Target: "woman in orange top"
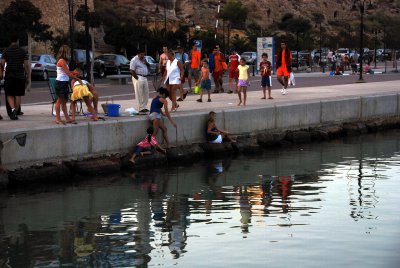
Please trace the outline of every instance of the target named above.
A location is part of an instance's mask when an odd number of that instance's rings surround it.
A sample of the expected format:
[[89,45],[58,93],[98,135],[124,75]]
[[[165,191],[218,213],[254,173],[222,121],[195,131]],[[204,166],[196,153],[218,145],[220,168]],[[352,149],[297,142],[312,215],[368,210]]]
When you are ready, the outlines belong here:
[[288,86],[289,77],[292,70],[291,63],[292,59],[292,55],[290,50],[286,47],[286,41],[282,41],[281,43],[281,47],[278,52],[277,57],[277,79],[280,84],[282,84],[283,87],[281,91],[283,95],[286,95],[286,90]]

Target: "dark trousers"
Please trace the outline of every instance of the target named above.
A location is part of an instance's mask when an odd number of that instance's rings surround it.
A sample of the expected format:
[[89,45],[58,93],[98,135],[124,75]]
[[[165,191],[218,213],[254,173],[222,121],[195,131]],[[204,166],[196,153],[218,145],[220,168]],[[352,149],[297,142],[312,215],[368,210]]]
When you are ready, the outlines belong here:
[[[1,90],[4,89],[5,100],[6,108],[8,116],[11,116],[12,112],[11,106],[9,104],[7,100],[7,97],[6,92],[4,88],[4,86],[3,84],[0,88],[0,96],[1,94]],[[17,111],[17,113],[21,113],[21,106],[20,106]],[[14,100],[15,102],[15,98],[14,96]]]
[[[6,108],[8,116],[11,116],[12,112],[11,106],[9,104],[7,100],[7,95],[5,95],[5,98]],[[21,105],[17,111],[17,113],[20,113],[21,111]],[[14,98],[15,100],[15,97]]]

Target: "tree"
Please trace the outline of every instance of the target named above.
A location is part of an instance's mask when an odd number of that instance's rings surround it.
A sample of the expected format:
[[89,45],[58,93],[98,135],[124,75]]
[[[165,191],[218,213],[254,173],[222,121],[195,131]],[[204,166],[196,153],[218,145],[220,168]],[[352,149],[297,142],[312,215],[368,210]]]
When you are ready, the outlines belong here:
[[247,8],[242,5],[242,1],[234,0],[228,0],[228,1],[225,6],[224,6],[220,12],[220,16],[223,20],[228,22],[228,26],[227,24],[228,30],[228,37],[227,46],[229,47],[230,34],[231,28],[236,28],[240,29],[244,27],[246,23],[248,12]]
[[300,34],[302,34],[303,40],[300,40],[304,42],[304,41],[309,35],[310,31],[312,27],[310,21],[307,19],[300,17],[294,17],[293,14],[287,13],[282,17],[281,21],[278,25],[279,29],[283,30],[288,31],[295,34],[296,38],[296,47],[297,53],[296,57],[297,61],[298,62],[298,52],[300,48],[299,37]]
[[28,44],[29,63],[31,59],[32,45],[32,38],[37,41],[46,41],[52,39],[52,32],[49,30],[50,26],[41,22],[42,15],[41,11],[28,0],[15,0],[6,8],[1,16],[0,27],[1,37],[2,37],[0,46],[8,46],[11,35],[18,33],[20,38],[21,44]]

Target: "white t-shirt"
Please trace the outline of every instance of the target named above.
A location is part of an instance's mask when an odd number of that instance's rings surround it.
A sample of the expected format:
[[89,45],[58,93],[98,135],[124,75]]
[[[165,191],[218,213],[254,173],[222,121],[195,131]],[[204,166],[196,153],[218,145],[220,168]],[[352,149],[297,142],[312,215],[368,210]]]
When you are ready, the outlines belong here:
[[130,62],[130,70],[132,70],[136,72],[136,74],[144,76],[147,76],[148,74],[148,68],[146,64],[142,61],[140,60],[138,56],[134,56]]

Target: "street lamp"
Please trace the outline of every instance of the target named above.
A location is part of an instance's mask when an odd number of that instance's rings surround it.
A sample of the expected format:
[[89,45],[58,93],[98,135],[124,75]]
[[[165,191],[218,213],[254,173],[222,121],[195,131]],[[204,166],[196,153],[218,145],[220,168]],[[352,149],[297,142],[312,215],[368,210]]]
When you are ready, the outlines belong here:
[[74,53],[73,48],[74,50],[74,4],[73,0],[68,0],[68,4],[69,20],[69,25],[70,43],[70,55],[71,53],[70,66],[71,70],[75,68],[75,64]]
[[370,11],[374,9],[374,7],[371,1],[372,0],[353,0],[353,3],[351,11],[354,12],[359,12],[360,16],[360,59],[359,78],[357,82],[360,83],[365,82],[363,79],[363,66],[362,68],[363,62],[363,57],[364,53],[363,44],[364,21],[364,14],[365,10]]

